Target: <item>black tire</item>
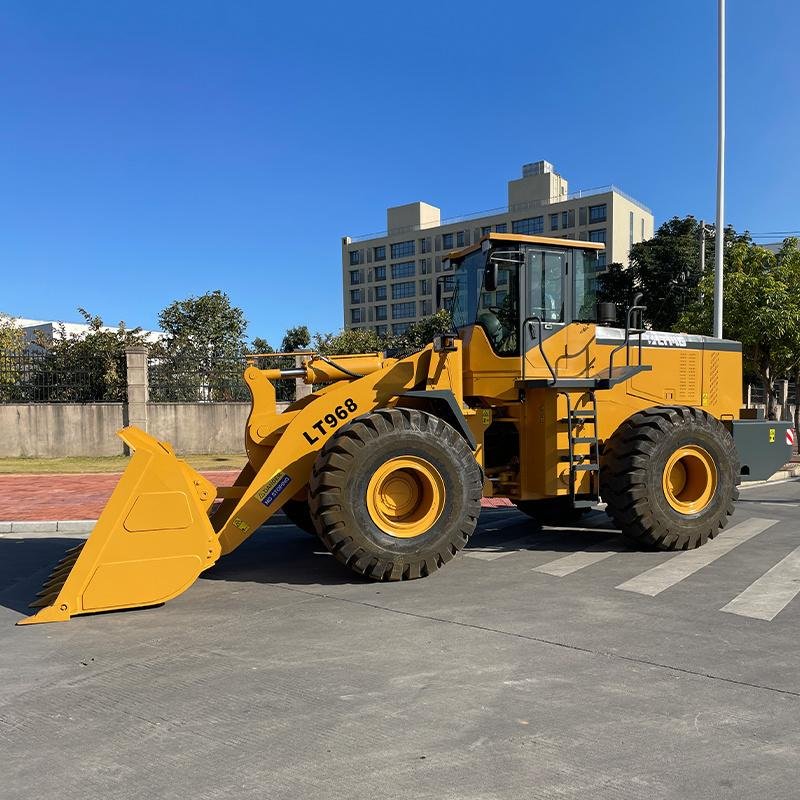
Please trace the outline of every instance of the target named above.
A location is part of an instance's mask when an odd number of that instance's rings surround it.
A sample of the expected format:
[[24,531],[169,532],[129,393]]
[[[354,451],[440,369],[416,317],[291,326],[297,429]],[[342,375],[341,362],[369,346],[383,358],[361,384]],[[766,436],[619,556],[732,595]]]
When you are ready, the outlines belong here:
[[588,509],[574,508],[568,498],[556,497],[537,500],[519,501],[515,503],[518,509],[542,525],[571,525],[579,522]]
[[[734,509],[740,478],[739,458],[731,435],[721,422],[701,409],[690,407],[656,407],[638,413],[624,422],[605,444],[601,466],[601,493],[607,504],[607,511],[626,536],[647,547],[665,550],[684,550],[696,548],[715,536],[726,524]],[[716,487],[706,505],[696,513],[684,513],[675,509],[668,500],[662,481],[667,461],[679,448],[692,445],[703,449],[711,458],[716,468]]]
[[316,530],[309,507],[308,501],[295,500],[291,499],[283,505],[282,510],[289,520],[294,525],[304,532],[316,537]]
[[[469,446],[455,429],[439,418],[420,410],[392,409],[374,412],[356,419],[327,442],[317,457],[310,483],[310,509],[320,538],[336,559],[354,571],[375,580],[404,580],[424,577],[436,571],[466,545],[477,524],[482,493],[482,473]],[[417,457],[434,466],[443,484],[443,510],[427,530],[411,538],[400,538],[385,532],[373,520],[367,505],[367,490],[374,473],[390,460],[405,456]]]

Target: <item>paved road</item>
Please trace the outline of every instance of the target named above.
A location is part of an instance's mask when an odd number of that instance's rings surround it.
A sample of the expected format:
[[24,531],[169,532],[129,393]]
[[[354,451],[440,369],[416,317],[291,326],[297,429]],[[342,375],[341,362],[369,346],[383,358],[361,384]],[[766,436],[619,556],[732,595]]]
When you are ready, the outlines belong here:
[[536,529],[517,511],[485,511],[470,550],[429,580],[379,586],[350,577],[308,537],[287,526],[269,526],[181,597],[159,609],[79,618],[66,625],[11,627],[47,572],[47,568],[74,539],[0,537],[0,746],[3,775],[0,794],[4,798],[260,798],[277,799],[386,798],[485,800],[492,798],[798,798],[797,766],[800,755],[800,597],[800,482],[749,489],[727,531],[714,544],[690,554],[635,552],[624,545],[601,512],[590,516],[584,529]]

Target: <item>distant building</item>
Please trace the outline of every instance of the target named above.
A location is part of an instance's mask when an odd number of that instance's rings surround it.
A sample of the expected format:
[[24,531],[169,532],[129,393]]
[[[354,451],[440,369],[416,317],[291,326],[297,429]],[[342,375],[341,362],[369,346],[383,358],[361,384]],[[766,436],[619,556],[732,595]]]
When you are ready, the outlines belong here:
[[469,245],[491,231],[541,235],[606,243],[604,263],[627,262],[631,245],[653,237],[654,219],[651,210],[613,185],[569,194],[567,180],[555,172],[553,166],[545,160],[523,166],[522,177],[508,182],[508,206],[488,212],[442,220],[439,208],[422,201],[387,209],[387,231],[379,234],[342,239],[344,325],[349,328],[371,327],[381,334],[404,332],[410,324],[434,312],[436,274],[442,272],[442,261],[449,252]]
[[[37,320],[22,318],[14,318],[14,322],[23,332],[26,345],[31,346],[42,340],[51,341],[60,336],[62,330],[67,337],[74,335],[82,336],[87,334],[90,330],[90,326],[85,323],[64,322],[55,320]],[[141,333],[150,341],[155,342],[164,337],[164,333],[160,331],[142,330]],[[117,326],[103,326],[100,330],[112,332],[117,330]]]

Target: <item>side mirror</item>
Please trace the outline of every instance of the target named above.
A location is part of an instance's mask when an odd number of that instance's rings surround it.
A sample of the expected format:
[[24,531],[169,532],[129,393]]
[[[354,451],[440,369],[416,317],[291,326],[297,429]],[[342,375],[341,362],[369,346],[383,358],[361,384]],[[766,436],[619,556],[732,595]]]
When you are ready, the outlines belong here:
[[484,271],[484,287],[485,291],[490,292],[496,291],[498,282],[498,265],[489,258]]

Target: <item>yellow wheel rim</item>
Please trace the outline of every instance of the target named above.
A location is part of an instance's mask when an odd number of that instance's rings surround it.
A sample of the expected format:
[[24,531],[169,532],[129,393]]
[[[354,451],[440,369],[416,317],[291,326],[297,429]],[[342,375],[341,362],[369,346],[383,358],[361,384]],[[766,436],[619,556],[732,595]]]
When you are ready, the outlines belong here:
[[424,459],[414,456],[401,456],[389,460],[379,467],[369,481],[366,496],[368,510],[373,522],[384,532],[397,538],[412,538],[427,532],[441,516],[445,501],[445,489],[443,479],[434,466]]
[[665,496],[672,508],[680,513],[688,515],[699,513],[709,505],[715,493],[717,485],[717,469],[714,460],[706,450],[696,445],[688,445],[678,449],[668,459],[664,468],[662,484]]

